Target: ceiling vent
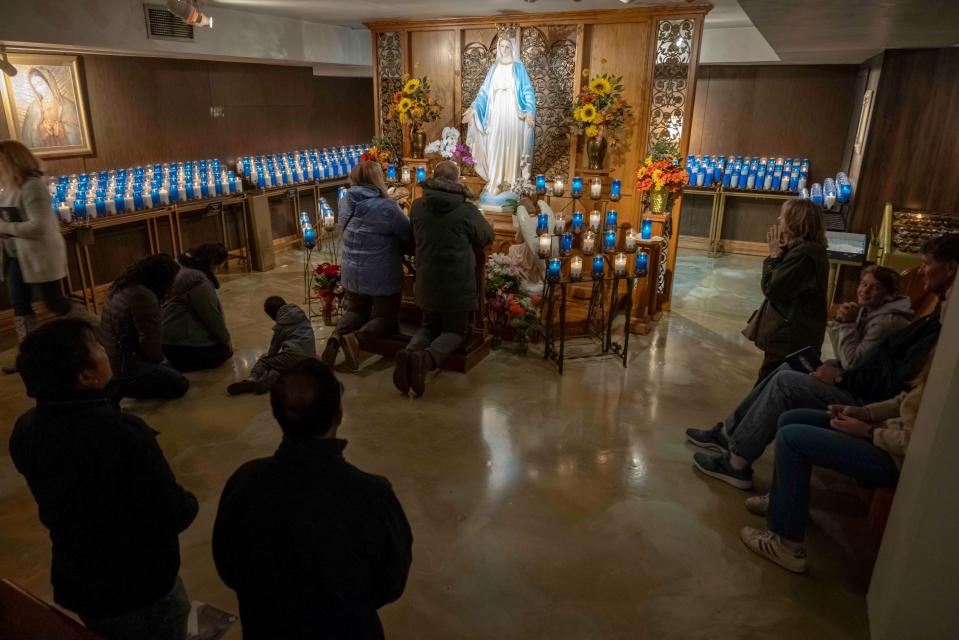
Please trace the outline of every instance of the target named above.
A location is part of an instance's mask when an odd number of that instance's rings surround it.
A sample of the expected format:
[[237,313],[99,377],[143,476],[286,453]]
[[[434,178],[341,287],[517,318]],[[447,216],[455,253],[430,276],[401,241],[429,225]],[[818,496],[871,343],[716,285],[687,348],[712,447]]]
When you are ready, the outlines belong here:
[[170,12],[164,5],[150,4],[143,4],[144,8],[148,37],[152,39],[183,41],[194,41],[194,27],[185,23],[179,18]]

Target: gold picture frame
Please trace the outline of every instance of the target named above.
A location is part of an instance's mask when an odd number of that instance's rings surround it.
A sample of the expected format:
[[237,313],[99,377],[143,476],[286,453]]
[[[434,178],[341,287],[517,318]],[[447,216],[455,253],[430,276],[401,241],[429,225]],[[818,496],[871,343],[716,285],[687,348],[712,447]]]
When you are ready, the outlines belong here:
[[19,71],[13,78],[4,74],[0,87],[10,137],[23,143],[38,157],[49,158],[88,155],[93,153],[86,99],[81,83],[79,56],[24,53],[8,53],[9,62]]

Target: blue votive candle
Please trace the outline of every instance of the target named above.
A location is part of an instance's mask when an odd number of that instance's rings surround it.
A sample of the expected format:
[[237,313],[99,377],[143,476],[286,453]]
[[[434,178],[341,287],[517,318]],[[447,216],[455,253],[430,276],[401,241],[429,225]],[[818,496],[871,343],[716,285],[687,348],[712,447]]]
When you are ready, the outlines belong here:
[[592,268],[592,277],[595,279],[601,279],[604,274],[604,270],[605,266],[604,259],[602,255],[597,255],[593,257]]
[[650,240],[652,236],[652,220],[649,218],[644,218],[641,223],[641,240]]
[[583,229],[584,223],[584,215],[582,211],[576,211],[572,213],[571,222],[571,229],[573,233],[581,233]]
[[576,176],[572,179],[571,193],[572,197],[577,198],[581,197],[582,195],[583,182],[582,177]]
[[417,182],[423,182],[426,178],[426,170],[424,166],[420,166],[416,168],[416,178]]
[[535,175],[535,190],[537,195],[546,195],[546,176],[542,174]]
[[548,214],[542,213],[537,216],[537,227],[536,232],[537,236],[545,234],[549,232],[548,225],[549,221]]
[[606,217],[606,226],[607,230],[613,229],[614,230],[616,229],[618,221],[618,214],[616,210],[608,210]]
[[615,179],[611,181],[610,194],[610,200],[614,202],[619,201],[621,197],[621,180]]
[[636,255],[634,272],[637,277],[646,277],[648,270],[648,265],[649,257],[648,253],[645,249],[641,249]]
[[560,255],[564,256],[568,256],[572,253],[573,240],[573,236],[570,232],[566,232],[561,236],[560,249]]
[[604,251],[612,251],[615,249],[617,236],[615,228],[607,230],[604,236]]
[[388,180],[392,181],[396,181],[397,177],[397,173],[396,166],[390,163],[387,168],[387,176]]
[[316,234],[315,230],[312,225],[308,223],[303,226],[303,243],[304,247],[311,249],[315,248],[316,244]]
[[561,272],[561,260],[558,258],[552,258],[548,261],[547,272],[547,279],[551,282],[557,282],[560,280]]

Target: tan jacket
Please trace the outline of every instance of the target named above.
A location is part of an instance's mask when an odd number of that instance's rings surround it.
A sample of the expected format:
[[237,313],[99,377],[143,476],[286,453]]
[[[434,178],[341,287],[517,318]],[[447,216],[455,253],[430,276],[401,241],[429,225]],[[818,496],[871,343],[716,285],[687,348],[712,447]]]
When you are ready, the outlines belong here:
[[912,431],[914,427],[922,397],[924,386],[920,385],[908,392],[904,392],[891,399],[866,405],[865,408],[869,413],[871,423],[879,423],[873,432],[873,444],[891,454],[898,466],[901,466],[909,444]]
[[[41,283],[60,280],[67,276],[66,245],[60,230],[58,219],[51,209],[51,203],[46,183],[41,177],[29,177],[18,190],[0,192],[0,205],[17,207],[24,221],[7,223],[0,218],[0,233],[13,237],[24,283]],[[0,244],[0,261],[3,257],[2,242]]]

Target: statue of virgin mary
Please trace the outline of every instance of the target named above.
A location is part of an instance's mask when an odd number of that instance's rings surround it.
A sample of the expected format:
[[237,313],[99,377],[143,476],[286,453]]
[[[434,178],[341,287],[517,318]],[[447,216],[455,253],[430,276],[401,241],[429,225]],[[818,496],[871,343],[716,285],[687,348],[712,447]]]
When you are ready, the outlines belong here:
[[498,40],[496,61],[490,68],[480,89],[470,107],[464,114],[462,122],[468,124],[467,143],[471,148],[477,172],[487,183],[480,197],[481,202],[495,203],[499,194],[508,190],[519,180],[529,180],[533,150],[536,97],[524,64],[516,59],[514,42],[505,37]]

